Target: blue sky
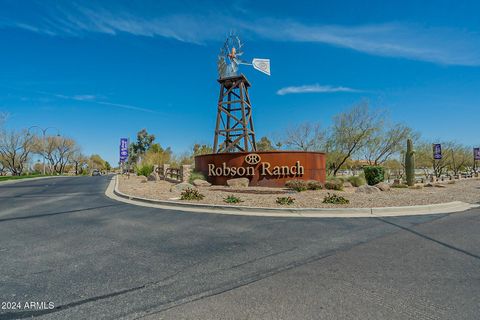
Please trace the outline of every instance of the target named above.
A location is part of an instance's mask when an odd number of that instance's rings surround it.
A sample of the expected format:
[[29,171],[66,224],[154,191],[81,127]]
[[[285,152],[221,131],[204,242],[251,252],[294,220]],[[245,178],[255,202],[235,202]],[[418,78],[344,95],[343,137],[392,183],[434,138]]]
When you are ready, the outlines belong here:
[[257,135],[280,135],[284,127],[305,121],[318,121],[325,127],[329,125],[332,115],[345,110],[363,99],[368,99],[373,107],[387,109],[394,121],[407,123],[429,140],[453,140],[470,145],[480,145],[480,138],[476,132],[480,112],[480,5],[473,1],[220,1],[28,1],[0,0],[0,110],[10,113],[8,127],[23,128],[34,125],[58,127],[61,134],[78,139],[85,154],[98,153],[112,163],[118,163],[119,137],[133,137],[142,127],[155,134],[162,146],[170,146],[179,153],[189,150],[194,143],[212,143],[218,93],[216,56],[228,32],[235,29],[245,43],[245,57],[271,58],[273,76],[269,77],[246,67],[242,69],[252,83],[251,94]]

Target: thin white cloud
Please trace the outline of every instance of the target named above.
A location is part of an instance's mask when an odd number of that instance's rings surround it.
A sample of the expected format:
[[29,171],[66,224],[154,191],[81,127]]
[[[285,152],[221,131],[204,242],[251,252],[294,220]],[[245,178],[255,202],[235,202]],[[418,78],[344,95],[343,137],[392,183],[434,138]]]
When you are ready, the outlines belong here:
[[231,28],[250,37],[276,41],[321,43],[346,48],[373,55],[404,58],[449,65],[480,66],[480,34],[452,28],[428,28],[421,25],[395,23],[345,26],[339,25],[322,25],[306,24],[291,20],[267,18],[240,18],[232,16],[225,12],[215,12],[191,14],[185,13],[178,13],[167,15],[141,14],[130,7],[126,9],[118,5],[108,9],[99,5],[87,7],[86,5],[64,4],[45,8],[40,21],[16,21],[10,18],[0,21],[0,27],[14,27],[49,35],[72,36],[83,36],[88,33],[99,33],[113,35],[124,33],[138,36],[171,38],[180,41],[198,44],[203,44],[208,41],[220,41]]
[[[17,88],[8,86],[0,85],[0,87],[23,92],[28,92],[45,96],[55,99],[55,98],[67,100],[77,101],[86,103],[90,103],[107,106],[125,109],[138,111],[150,113],[162,113],[155,110],[150,109],[137,106],[133,105],[116,103],[105,101],[103,96],[94,95],[90,94],[78,94],[73,96],[55,93],[37,90],[26,90],[21,88]],[[30,97],[22,97],[21,100],[24,101],[33,99]],[[36,101],[41,100],[37,98]],[[40,99],[45,99],[44,97]]]
[[91,102],[102,105],[111,106],[126,109],[140,111],[151,113],[159,113],[159,112],[149,109],[135,106],[131,105],[122,104],[106,102],[104,101],[91,101]]
[[53,96],[57,98],[69,100],[79,101],[87,103],[91,103],[119,108],[132,110],[151,113],[158,113],[160,112],[150,109],[136,106],[132,105],[115,103],[104,101],[99,101],[97,96],[93,95],[84,94],[71,96],[60,94],[51,93],[42,91],[35,91],[41,94]]
[[98,96],[93,95],[75,95],[72,97],[74,100],[83,101],[92,101],[98,98],[96,97]]
[[337,87],[326,85],[312,84],[314,85],[291,86],[282,88],[277,91],[277,95],[295,94],[306,93],[328,93],[345,92],[349,92],[353,93],[358,92],[366,92],[358,89],[348,88],[350,87],[337,86]]

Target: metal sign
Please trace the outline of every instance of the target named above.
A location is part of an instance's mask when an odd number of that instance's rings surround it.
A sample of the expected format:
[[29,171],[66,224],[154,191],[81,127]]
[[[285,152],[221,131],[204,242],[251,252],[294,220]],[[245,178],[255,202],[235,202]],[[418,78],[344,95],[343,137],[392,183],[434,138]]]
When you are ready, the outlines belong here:
[[253,67],[257,70],[262,72],[270,76],[270,60],[268,59],[264,59],[254,58],[252,62]]
[[433,158],[436,160],[441,160],[442,158],[442,153],[441,144],[433,144]]
[[128,158],[128,138],[121,138],[120,141],[120,162],[126,162]]
[[478,147],[477,147],[473,149],[474,153],[474,160],[480,160],[480,148]]

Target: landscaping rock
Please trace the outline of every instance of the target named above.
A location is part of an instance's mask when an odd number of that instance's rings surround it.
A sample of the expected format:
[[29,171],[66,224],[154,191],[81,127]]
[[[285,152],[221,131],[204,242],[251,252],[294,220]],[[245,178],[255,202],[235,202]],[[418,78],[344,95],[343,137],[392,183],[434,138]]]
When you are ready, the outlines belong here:
[[208,181],[200,179],[197,179],[193,180],[193,185],[197,187],[207,187],[211,186],[211,182],[210,184]]
[[443,184],[435,184],[434,187],[440,188],[444,188],[447,187]]
[[227,185],[231,187],[236,187],[245,188],[249,186],[249,179],[247,178],[233,178],[235,179],[231,179],[227,180]]
[[141,183],[146,183],[147,181],[147,177],[143,176],[139,176],[138,179],[139,179]]
[[159,173],[153,172],[147,177],[148,182],[149,181],[159,181],[160,179],[159,175],[157,174]]
[[343,187],[346,188],[351,188],[353,187],[352,183],[351,183],[347,181],[345,182],[343,182]]
[[423,186],[426,187],[434,187],[434,184],[430,183],[427,183]]
[[196,189],[194,185],[190,184],[191,183],[181,182],[183,183],[179,183],[171,187],[170,191],[175,192],[181,192],[188,188],[195,189]]
[[399,179],[394,179],[393,184],[393,185],[398,186],[396,185],[401,185],[402,183],[403,182]]
[[381,183],[378,183],[374,186],[376,187],[382,191],[389,191],[390,189],[390,185],[384,182],[379,182]]
[[417,190],[419,189],[423,189],[424,185],[423,187],[423,184],[416,184],[413,186],[409,186],[409,189],[417,189]]
[[365,185],[358,187],[356,190],[357,193],[363,193],[370,194],[380,192],[382,191],[378,188],[374,186],[366,185]]

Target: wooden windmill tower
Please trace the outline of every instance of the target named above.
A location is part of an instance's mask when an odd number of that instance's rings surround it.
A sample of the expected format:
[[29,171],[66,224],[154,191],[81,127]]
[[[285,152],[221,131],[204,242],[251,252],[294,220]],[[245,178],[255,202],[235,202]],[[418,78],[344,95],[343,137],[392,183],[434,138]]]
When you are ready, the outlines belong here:
[[256,151],[256,144],[253,120],[252,115],[252,109],[248,92],[250,84],[244,75],[223,78],[219,79],[220,87],[215,134],[214,147],[214,152],[218,153],[229,152],[243,152]]
[[231,34],[227,39],[218,58],[218,67],[220,91],[218,103],[216,124],[213,153],[238,152],[245,152],[256,151],[256,144],[252,113],[252,108],[248,91],[250,84],[246,77],[243,74],[237,75],[238,68],[239,64],[251,65],[256,69],[270,75],[270,61],[267,59],[253,59],[252,63],[246,63],[240,58],[243,53],[241,49],[243,45],[237,35]]

